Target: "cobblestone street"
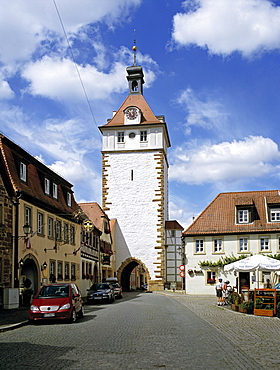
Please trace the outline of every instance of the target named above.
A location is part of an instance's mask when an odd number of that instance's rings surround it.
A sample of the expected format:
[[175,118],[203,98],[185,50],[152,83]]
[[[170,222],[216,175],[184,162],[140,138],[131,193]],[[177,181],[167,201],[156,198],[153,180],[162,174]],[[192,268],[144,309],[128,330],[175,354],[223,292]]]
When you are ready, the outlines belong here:
[[153,369],[157,368],[178,369],[280,369],[278,349],[280,337],[280,319],[274,318],[258,317],[237,313],[215,306],[215,297],[202,298],[173,293],[162,292],[153,294],[145,293],[126,293],[124,299],[109,305],[86,306],[86,316],[75,324],[53,323],[26,326],[10,331],[0,333],[1,353],[0,369],[25,369],[29,368],[48,369]]
[[278,348],[280,343],[280,319],[275,317],[266,317],[243,314],[231,310],[226,307],[219,307],[215,305],[216,298],[210,297],[206,297],[185,295],[178,293],[164,293],[181,303],[219,331],[232,343],[238,348],[248,354],[248,356],[254,359],[265,368],[276,369],[280,369],[280,361]]

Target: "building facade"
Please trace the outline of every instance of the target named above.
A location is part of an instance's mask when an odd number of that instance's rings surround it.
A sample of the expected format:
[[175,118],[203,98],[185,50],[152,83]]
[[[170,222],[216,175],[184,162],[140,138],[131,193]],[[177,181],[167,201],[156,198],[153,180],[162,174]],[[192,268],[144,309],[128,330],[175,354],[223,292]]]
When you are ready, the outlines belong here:
[[[79,217],[79,209],[74,197],[71,184],[3,135],[0,135],[0,159],[1,197],[0,201],[2,212],[2,228],[0,243],[0,251],[5,251],[5,256],[2,260],[2,266],[9,265],[11,279],[7,274],[7,270],[2,268],[2,273],[5,287],[19,290],[22,302],[27,292],[36,292],[41,285],[49,282],[60,281],[73,281],[79,284],[80,272],[80,265],[79,254],[75,251],[80,250],[81,236],[81,227]],[[11,254],[13,255],[11,265],[10,258]]]
[[186,255],[186,293],[191,294],[214,294],[214,287],[219,277],[227,279],[240,291],[243,285],[251,289],[264,287],[268,279],[272,285],[279,281],[279,275],[269,271],[262,271],[258,277],[255,272],[225,272],[223,266],[235,260],[257,254],[262,254],[279,259],[280,255],[280,193],[277,189],[270,191],[234,192],[219,194],[183,233],[183,243]]
[[86,218],[83,224],[85,225],[88,220],[91,225],[87,232],[84,225],[83,230],[83,246],[81,249],[82,272],[81,291],[85,295],[91,284],[105,281],[107,278],[116,276],[115,257],[115,252],[113,249],[113,245],[109,218],[99,205],[97,202],[91,202],[87,203],[78,203]]
[[185,257],[184,252],[182,249],[182,235],[183,227],[175,220],[170,220],[165,222],[166,243],[165,246],[165,288],[170,289],[177,289],[184,290],[185,272],[183,267],[185,264]]
[[116,246],[123,259],[116,266],[120,280],[127,284],[122,277],[123,271],[127,276],[139,264],[144,271],[148,278],[151,289],[163,289],[165,276],[165,222],[168,218],[168,171],[167,150],[170,144],[166,123],[163,116],[155,116],[143,96],[144,75],[141,67],[135,65],[127,68],[127,77],[129,88],[128,96],[124,102],[104,126],[99,127],[103,137],[102,154],[102,207],[109,217],[117,219],[121,234],[116,238],[120,241],[123,237],[123,244]]

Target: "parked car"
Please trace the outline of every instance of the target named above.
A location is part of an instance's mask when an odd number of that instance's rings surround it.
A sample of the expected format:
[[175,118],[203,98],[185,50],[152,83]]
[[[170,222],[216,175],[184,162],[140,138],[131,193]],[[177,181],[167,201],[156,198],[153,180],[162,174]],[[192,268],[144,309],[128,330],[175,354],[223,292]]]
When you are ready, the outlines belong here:
[[122,298],[122,287],[119,285],[118,280],[116,277],[110,277],[112,278],[108,278],[107,277],[106,282],[111,284],[113,286],[114,290],[115,298],[118,299]]
[[112,285],[114,289],[115,298],[117,299],[121,299],[122,297],[122,287],[117,283],[112,283]]
[[28,317],[30,322],[42,320],[65,320],[71,322],[75,322],[78,317],[83,317],[84,311],[82,296],[77,286],[71,283],[58,283],[54,284],[43,285],[33,299],[28,312]]
[[111,303],[115,301],[115,296],[114,289],[112,285],[108,283],[94,283],[88,290],[87,297],[87,301],[88,303],[92,303],[98,301],[106,301],[111,302]]

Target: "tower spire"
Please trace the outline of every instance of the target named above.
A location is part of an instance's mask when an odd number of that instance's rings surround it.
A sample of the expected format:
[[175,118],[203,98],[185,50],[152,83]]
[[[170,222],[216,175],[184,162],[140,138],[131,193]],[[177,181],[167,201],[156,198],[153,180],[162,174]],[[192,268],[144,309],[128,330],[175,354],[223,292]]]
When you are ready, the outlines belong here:
[[136,29],[134,29],[134,44],[132,48],[132,49],[134,52],[134,64],[132,65],[136,66],[137,65],[136,62],[137,53],[136,38]]
[[135,35],[136,31],[134,28],[134,44],[132,48],[134,52],[134,62],[133,66],[127,67],[127,78],[129,85],[129,95],[142,94],[143,94],[144,74],[141,66],[137,66],[137,50],[136,41],[136,37]]

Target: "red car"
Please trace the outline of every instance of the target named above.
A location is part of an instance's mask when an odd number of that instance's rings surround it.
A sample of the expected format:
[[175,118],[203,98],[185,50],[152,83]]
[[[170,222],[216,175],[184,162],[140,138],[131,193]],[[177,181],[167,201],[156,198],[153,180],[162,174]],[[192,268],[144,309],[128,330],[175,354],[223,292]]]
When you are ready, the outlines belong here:
[[32,322],[40,320],[65,320],[71,322],[75,322],[78,317],[83,317],[84,313],[83,301],[79,289],[75,284],[69,283],[58,283],[41,286],[41,288],[35,296],[32,302],[28,312],[29,321]]

